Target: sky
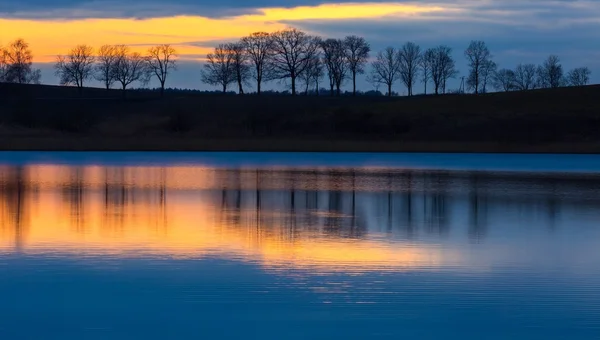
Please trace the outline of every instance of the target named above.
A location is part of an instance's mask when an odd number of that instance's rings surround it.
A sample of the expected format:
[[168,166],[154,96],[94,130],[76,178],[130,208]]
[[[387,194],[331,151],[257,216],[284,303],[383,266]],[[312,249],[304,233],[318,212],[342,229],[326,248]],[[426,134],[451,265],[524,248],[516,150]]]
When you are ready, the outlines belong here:
[[[592,71],[592,82],[600,82],[600,0],[453,0],[390,1],[378,0],[351,2],[328,0],[173,0],[168,1],[146,0],[1,0],[0,5],[0,46],[18,38],[24,38],[29,42],[34,54],[36,64],[43,70],[43,83],[55,84],[59,81],[53,76],[52,65],[57,55],[65,53],[76,44],[87,44],[98,47],[104,44],[126,44],[142,52],[157,44],[173,44],[179,52],[179,66],[168,81],[166,86],[206,89],[210,88],[200,82],[201,59],[217,44],[236,40],[243,36],[256,31],[272,32],[289,27],[294,27],[319,36],[339,38],[352,34],[363,36],[369,41],[374,52],[389,46],[398,47],[410,40],[426,48],[442,44],[452,47],[461,75],[466,75],[466,62],[463,52],[471,40],[485,40],[500,67],[514,68],[518,63],[540,63],[550,54],[559,55],[566,69],[587,65]],[[361,90],[374,89],[362,76],[358,83]],[[398,83],[393,89],[402,94],[407,90]],[[272,84],[272,88],[280,88],[286,84]],[[351,89],[348,82],[344,89]]]

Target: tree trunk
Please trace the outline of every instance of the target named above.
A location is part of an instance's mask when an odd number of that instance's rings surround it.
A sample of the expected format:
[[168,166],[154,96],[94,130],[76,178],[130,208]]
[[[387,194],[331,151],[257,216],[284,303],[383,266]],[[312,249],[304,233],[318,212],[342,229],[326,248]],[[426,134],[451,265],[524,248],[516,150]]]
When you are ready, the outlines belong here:
[[261,93],[261,80],[259,80],[261,79],[257,80],[257,95],[260,95]]
[[353,72],[353,96],[356,96],[356,72]]
[[243,83],[242,83],[241,79],[238,78],[238,83],[239,91],[238,91],[240,95],[243,95],[244,93],[243,87]]
[[424,95],[427,95],[427,81],[425,81],[424,84]]
[[391,97],[392,95],[392,85],[390,82],[388,85],[388,97]]
[[227,90],[227,85],[225,84],[223,84],[222,87],[223,94],[225,94]]
[[165,86],[165,82],[163,81],[161,81],[161,87],[160,94],[161,98],[164,97]]
[[291,77],[292,93],[293,96],[297,95],[296,94],[296,76],[292,74]]

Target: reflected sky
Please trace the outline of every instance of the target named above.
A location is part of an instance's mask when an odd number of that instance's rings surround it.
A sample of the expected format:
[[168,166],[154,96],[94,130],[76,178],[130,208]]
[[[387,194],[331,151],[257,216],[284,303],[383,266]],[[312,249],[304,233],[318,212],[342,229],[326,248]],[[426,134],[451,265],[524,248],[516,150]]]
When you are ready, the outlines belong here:
[[[408,335],[421,338],[439,338],[441,334],[481,336],[488,333],[490,339],[526,334],[528,339],[574,336],[586,338],[600,330],[597,318],[600,314],[600,227],[600,179],[593,174],[523,173],[366,168],[288,167],[134,166],[12,164],[0,166],[0,276],[0,298],[8,302],[0,308],[0,330],[12,338],[34,338],[46,334],[67,339],[126,338],[134,328],[147,338],[170,338],[204,334],[237,338],[254,328],[253,337],[281,338],[287,328],[296,330],[284,338],[326,338],[342,334],[350,338]],[[57,312],[35,330],[22,330],[32,319]],[[255,328],[261,320],[279,320],[272,328]],[[229,329],[222,320],[229,317],[242,328]]]

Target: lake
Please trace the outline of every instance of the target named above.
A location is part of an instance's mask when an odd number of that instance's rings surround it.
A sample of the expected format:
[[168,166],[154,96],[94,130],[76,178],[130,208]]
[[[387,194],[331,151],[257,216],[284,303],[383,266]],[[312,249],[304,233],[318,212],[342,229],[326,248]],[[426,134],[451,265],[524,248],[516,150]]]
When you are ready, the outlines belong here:
[[0,152],[0,339],[329,339],[337,337],[348,339],[600,339],[600,156],[572,155],[523,155],[204,153],[66,153]]

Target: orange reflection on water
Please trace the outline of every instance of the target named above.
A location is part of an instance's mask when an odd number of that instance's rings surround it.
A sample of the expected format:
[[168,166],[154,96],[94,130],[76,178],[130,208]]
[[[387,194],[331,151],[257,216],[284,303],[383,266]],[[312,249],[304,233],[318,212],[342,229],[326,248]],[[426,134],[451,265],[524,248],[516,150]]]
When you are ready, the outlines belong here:
[[[439,267],[459,262],[459,254],[433,245],[391,242],[368,235],[356,216],[352,190],[361,186],[350,176],[342,180],[334,175],[308,173],[300,176],[286,172],[244,171],[227,171],[198,167],[113,167],[28,166],[24,167],[0,167],[0,251],[11,252],[130,256],[151,255],[195,258],[212,255],[259,263],[270,268],[292,267],[325,270],[376,270],[382,267],[405,268]],[[325,191],[340,187],[348,189],[345,197]],[[329,210],[317,209],[324,196]],[[311,191],[316,182],[325,194]]]

